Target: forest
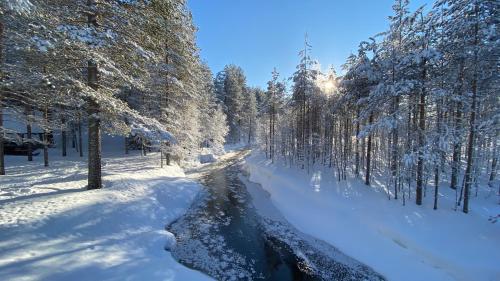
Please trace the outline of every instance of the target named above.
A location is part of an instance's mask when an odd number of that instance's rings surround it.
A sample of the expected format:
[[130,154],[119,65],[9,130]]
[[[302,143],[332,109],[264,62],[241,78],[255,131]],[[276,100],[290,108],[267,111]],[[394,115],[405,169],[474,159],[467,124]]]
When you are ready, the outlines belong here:
[[351,55],[343,66],[344,75],[338,77],[333,69],[326,73],[320,71],[311,57],[311,48],[307,39],[300,54],[300,62],[291,80],[291,95],[286,94],[285,85],[274,72],[267,89],[261,112],[259,127],[259,142],[269,158],[308,169],[316,165],[328,165],[341,181],[349,177],[363,177],[366,185],[370,185],[374,174],[382,178],[388,188],[387,197],[402,200],[403,204],[413,197],[416,204],[420,206],[432,181],[434,209],[438,208],[438,188],[442,180],[449,182],[449,187],[457,191],[456,205],[461,207],[464,213],[468,212],[470,198],[476,195],[479,184],[487,183],[494,193],[498,158],[499,107],[498,36],[498,4],[493,1],[437,1],[432,10],[425,12],[423,7],[415,11],[409,11],[409,1],[400,0],[393,7],[394,13],[390,18],[390,28],[360,43],[357,53]]
[[[142,1],[29,1],[8,0],[2,7],[2,83],[1,110],[9,114],[9,118],[21,120],[26,126],[24,138],[19,139],[19,133],[6,126],[1,135],[4,139],[27,143],[28,161],[32,160],[30,147],[40,142],[44,149],[45,165],[49,166],[47,150],[49,145],[48,136],[52,131],[59,131],[64,145],[70,139],[77,143],[82,157],[82,135],[88,135],[89,179],[89,189],[100,188],[101,131],[110,134],[127,136],[143,146],[153,146],[168,155],[173,154],[180,160],[204,144],[220,150],[226,133],[225,117],[214,97],[211,71],[199,58],[195,41],[195,28],[184,1],[153,1],[149,4]],[[33,138],[30,131],[34,123],[43,131],[43,139]],[[2,149],[0,147],[0,173],[5,173]],[[63,157],[66,153],[65,146],[62,151]]]
[[[142,173],[170,186],[177,189],[185,183],[169,180],[185,175],[168,169],[185,169],[187,173],[197,165],[224,159],[236,151],[248,151],[265,159],[261,173],[272,173],[273,169],[298,173],[311,182],[320,175],[333,179],[332,186],[349,187],[358,181],[360,192],[373,191],[380,194],[373,206],[385,206],[385,201],[397,202],[397,211],[431,209],[438,214],[443,196],[451,194],[452,206],[445,205],[444,210],[453,210],[449,216],[437,215],[441,221],[453,216],[459,219],[473,211],[472,202],[496,202],[489,206],[494,214],[500,205],[500,182],[497,175],[500,152],[500,2],[496,0],[437,0],[430,5],[411,10],[409,0],[395,0],[385,29],[361,41],[339,70],[332,66],[325,70],[315,58],[314,39],[303,33],[303,48],[296,50],[297,56],[288,58],[297,65],[291,76],[281,74],[278,68],[260,70],[268,75],[267,87],[249,85],[243,66],[228,64],[222,69],[212,69],[202,57],[197,40],[198,29],[187,0],[81,0],[2,0],[0,7],[0,187],[7,197],[19,191],[18,186],[39,184],[22,178],[35,170],[41,178],[58,169],[67,170],[78,164],[79,187],[85,192],[96,192],[85,200],[116,186],[109,168],[122,164],[128,169],[150,167]],[[221,280],[254,280],[252,273],[233,273],[222,269],[207,269],[195,262],[184,262],[179,247],[171,251],[176,261]],[[181,246],[185,228],[178,226],[177,218],[168,216],[166,229]],[[0,199],[0,212],[10,217],[8,207],[16,198]],[[363,270],[363,279],[358,275],[348,280],[386,280]],[[319,270],[320,280],[343,280]],[[184,201],[186,211],[195,199],[194,190]],[[0,274],[0,280],[13,280],[20,275]],[[494,224],[500,216],[489,214],[488,225]],[[103,139],[113,138],[113,146],[102,145]],[[64,174],[57,174],[53,183],[66,179]],[[354,256],[379,271],[377,265]],[[110,279],[96,274],[97,281]],[[381,268],[383,274],[396,279]]]
[[[53,130],[59,131],[64,145],[70,137],[74,144],[82,142],[82,126],[88,128],[89,160],[89,189],[100,188],[100,131],[133,138],[144,146],[153,146],[181,160],[204,146],[221,149],[227,133],[228,142],[257,143],[271,159],[308,169],[316,165],[328,165],[339,180],[362,176],[368,186],[374,174],[380,175],[391,189],[387,196],[407,202],[412,196],[419,205],[427,193],[429,182],[433,182],[434,209],[438,206],[437,197],[440,180],[447,179],[450,188],[457,190],[457,203],[466,213],[471,195],[482,180],[494,188],[498,158],[498,78],[498,3],[494,1],[437,1],[431,11],[410,11],[406,0],[397,1],[393,7],[394,13],[390,18],[390,28],[360,43],[357,53],[351,55],[343,66],[343,76],[338,76],[333,68],[323,74],[312,57],[310,44],[306,39],[294,77],[280,79],[278,72],[273,70],[267,89],[247,87],[243,70],[231,64],[213,78],[209,67],[200,59],[195,41],[195,26],[184,1],[153,1],[149,4],[138,1],[97,2],[33,1],[9,0],[2,14],[2,85],[1,109],[26,123],[26,136],[21,140],[31,146],[36,142],[42,143],[47,159],[48,137]],[[18,133],[0,123],[3,139],[19,138]],[[43,137],[35,140],[30,133],[33,123],[42,128]],[[0,149],[0,173],[5,173],[2,149]]]

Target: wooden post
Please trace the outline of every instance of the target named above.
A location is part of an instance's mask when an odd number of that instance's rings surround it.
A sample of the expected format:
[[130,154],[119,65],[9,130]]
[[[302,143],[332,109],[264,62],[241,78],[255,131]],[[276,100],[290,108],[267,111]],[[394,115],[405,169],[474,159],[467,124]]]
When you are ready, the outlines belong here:
[[160,156],[161,168],[163,168],[163,151],[161,145],[160,146]]

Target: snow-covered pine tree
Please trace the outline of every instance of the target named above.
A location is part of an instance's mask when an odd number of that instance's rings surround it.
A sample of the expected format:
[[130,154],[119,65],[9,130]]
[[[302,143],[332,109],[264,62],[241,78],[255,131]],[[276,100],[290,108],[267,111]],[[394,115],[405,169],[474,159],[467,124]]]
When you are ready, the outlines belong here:
[[389,117],[391,134],[390,144],[391,144],[389,161],[391,173],[391,182],[394,192],[394,198],[398,200],[398,190],[400,179],[399,171],[401,163],[401,155],[399,145],[399,124],[401,117],[400,106],[401,96],[409,93],[407,92],[409,82],[407,78],[404,74],[404,66],[400,62],[403,58],[404,47],[403,43],[406,39],[408,33],[409,23],[409,0],[396,0],[393,6],[394,14],[389,17],[390,23],[390,28],[385,37],[381,47],[384,52],[386,52],[384,66],[386,73],[383,77],[383,83],[385,84],[387,95],[391,97],[390,113]]
[[217,104],[215,93],[214,81],[212,75],[212,73],[206,64],[202,64],[202,68],[201,85],[199,101],[197,102],[200,112],[199,117],[201,140],[200,144],[202,147],[209,148],[212,153],[217,154],[223,153],[223,147],[228,130],[228,127],[226,123],[226,117],[221,106]]
[[217,87],[217,95],[224,100],[225,110],[229,127],[228,142],[237,143],[241,142],[242,134],[243,111],[244,107],[246,86],[246,78],[242,69],[235,65],[227,65],[224,69],[224,84],[223,99],[220,95],[222,94]]
[[[132,109],[118,97],[127,88],[137,88],[142,93],[148,89],[141,78],[147,76],[148,67],[138,69],[138,65],[151,64],[150,53],[140,46],[143,42],[140,37],[133,34],[144,34],[136,31],[142,30],[144,22],[128,20],[133,15],[143,14],[150,6],[140,2],[111,1],[103,3],[55,1],[31,1],[35,10],[41,12],[24,19],[9,22],[23,24],[22,32],[10,33],[9,42],[26,41],[25,48],[15,48],[14,44],[6,47],[6,51],[11,53],[13,58],[23,58],[11,66],[11,88],[19,87],[24,94],[23,98],[30,97],[30,105],[47,109],[44,122],[39,122],[46,130],[64,127],[59,120],[67,122],[79,121],[84,112],[89,112],[90,122],[95,125],[97,120],[107,132],[122,134],[127,134],[132,130],[141,132],[155,138],[161,138],[169,136],[164,127],[159,122]],[[91,168],[89,188],[99,187],[99,124],[91,128],[90,160]],[[28,71],[22,66],[24,61],[37,66],[33,71]],[[46,96],[39,94],[41,88],[51,92]],[[27,87],[31,85],[42,86],[38,91]]]
[[278,126],[279,115],[281,111],[283,106],[285,93],[286,89],[284,83],[279,80],[279,74],[275,68],[272,73],[272,79],[266,84],[268,84],[265,101],[266,103],[266,107],[265,111],[267,112],[269,123],[267,136],[268,144],[266,149],[269,153],[269,158],[274,162],[276,147],[277,146],[276,139],[276,130]]
[[247,144],[251,144],[254,140],[256,135],[257,103],[256,94],[258,93],[249,87],[246,87],[244,91],[243,104],[242,129],[243,139],[246,139]]
[[304,42],[304,49],[299,52],[300,61],[296,68],[296,70],[292,77],[293,84],[292,89],[292,101],[296,115],[295,117],[296,147],[296,160],[302,169],[307,168],[308,170],[311,161],[312,139],[312,134],[310,120],[310,104],[311,98],[319,89],[316,83],[319,72],[317,68],[317,62],[310,58],[311,47],[306,36]]

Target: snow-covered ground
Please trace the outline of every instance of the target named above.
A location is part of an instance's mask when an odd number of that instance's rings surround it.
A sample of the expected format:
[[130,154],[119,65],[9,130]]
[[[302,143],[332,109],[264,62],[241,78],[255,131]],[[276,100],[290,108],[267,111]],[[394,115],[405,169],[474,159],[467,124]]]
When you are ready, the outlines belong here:
[[7,176],[0,176],[0,280],[197,280],[212,280],[208,277],[178,264],[164,248],[166,244],[172,244],[173,236],[164,230],[165,225],[173,221],[185,213],[201,189],[200,185],[194,181],[186,178],[182,169],[176,166],[160,169],[159,164],[159,155],[154,153],[143,157],[134,152],[130,155],[123,155],[123,139],[108,140],[103,146],[103,172],[104,188],[100,190],[86,191],[86,160],[79,158],[73,149],[68,157],[62,158],[58,149],[51,149],[50,168],[43,167],[43,156],[36,156],[34,162],[27,162],[24,156],[7,156]]
[[305,171],[270,164],[261,154],[255,153],[246,160],[246,168],[250,174],[250,180],[261,184],[263,188],[269,192],[272,202],[282,212],[286,219],[301,231],[333,245],[348,255],[370,266],[390,280],[422,281],[467,280],[481,281],[500,280],[500,223],[492,223],[489,219],[500,214],[500,208],[495,195],[486,198],[487,191],[480,190],[478,197],[472,200],[470,214],[452,210],[455,193],[445,186],[441,189],[438,210],[433,210],[431,196],[425,199],[425,204],[419,208],[412,202],[402,207],[400,201],[388,200],[385,192],[382,187],[368,188],[359,179],[339,183],[332,175],[331,171],[315,171],[308,175]]

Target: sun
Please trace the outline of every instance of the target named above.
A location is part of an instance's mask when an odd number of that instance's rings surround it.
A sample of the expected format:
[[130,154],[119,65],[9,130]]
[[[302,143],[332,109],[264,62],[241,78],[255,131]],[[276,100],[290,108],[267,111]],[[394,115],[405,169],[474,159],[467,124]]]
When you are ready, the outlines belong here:
[[317,81],[317,84],[318,86],[325,95],[330,95],[334,93],[337,87],[335,81],[330,79],[321,79]]
[[324,91],[326,92],[330,92],[334,90],[335,89],[335,85],[333,81],[329,80],[322,82],[323,85],[322,86]]

